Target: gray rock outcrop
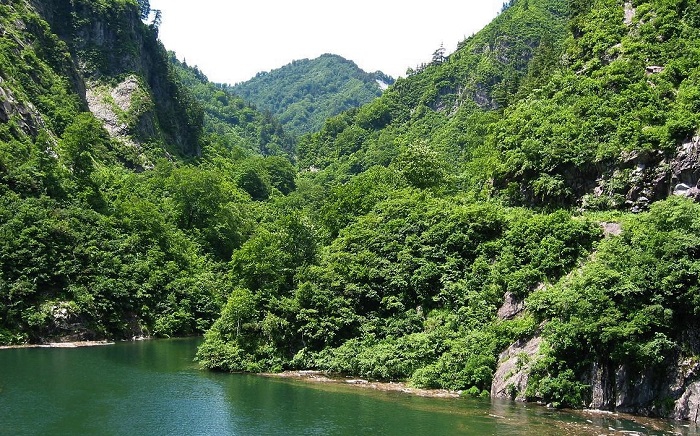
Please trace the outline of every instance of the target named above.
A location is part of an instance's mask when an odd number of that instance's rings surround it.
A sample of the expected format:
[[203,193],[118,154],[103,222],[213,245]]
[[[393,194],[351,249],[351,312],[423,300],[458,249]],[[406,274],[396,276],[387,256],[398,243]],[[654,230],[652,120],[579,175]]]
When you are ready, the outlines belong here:
[[506,292],[503,305],[498,309],[497,317],[502,320],[512,319],[523,311],[525,307],[525,304],[523,300],[517,297],[511,292]]
[[588,407],[592,409],[601,410],[613,410],[615,406],[615,402],[614,377],[608,365],[603,365],[597,362],[595,362],[591,370],[590,380],[591,388],[591,401]]
[[34,106],[27,102],[20,102],[11,90],[4,87],[2,78],[0,76],[0,122],[5,123],[12,119],[16,122],[19,128],[26,134],[30,136],[35,137],[40,129],[44,124],[38,112]]
[[[593,187],[590,195],[595,198],[605,196],[612,198],[619,194],[623,199],[625,208],[634,212],[645,210],[652,202],[664,199],[670,195],[676,195],[688,197],[700,202],[700,136],[696,136],[681,143],[672,155],[666,155],[660,151],[632,151],[624,153],[615,164],[604,170],[597,180],[597,185]],[[615,186],[619,188],[610,188]]]
[[670,358],[663,371],[656,368],[645,368],[635,372],[627,365],[616,366],[596,361],[592,366],[589,379],[583,381],[591,385],[591,401],[588,408],[669,418],[697,422],[700,417],[700,364],[696,358],[680,358],[676,359]]
[[525,401],[525,392],[529,377],[529,371],[533,364],[537,359],[539,355],[542,342],[542,338],[538,333],[531,338],[514,343],[499,355],[499,362],[493,378],[490,394],[492,398],[507,398],[514,399],[518,401]]
[[680,398],[676,401],[673,413],[672,418],[680,420],[688,420],[694,422],[698,422],[698,418],[700,418],[700,381],[696,381],[687,386]]

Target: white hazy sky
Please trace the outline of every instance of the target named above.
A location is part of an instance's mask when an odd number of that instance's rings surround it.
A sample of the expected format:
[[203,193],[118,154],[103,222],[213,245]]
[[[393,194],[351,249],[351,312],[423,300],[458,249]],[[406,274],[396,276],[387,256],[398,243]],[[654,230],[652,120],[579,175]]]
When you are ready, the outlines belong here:
[[338,2],[318,0],[150,0],[151,8],[162,10],[162,22],[159,35],[166,48],[175,51],[180,59],[185,59],[189,65],[196,65],[214,82],[233,84],[248,80],[260,71],[268,71],[283,66],[296,59],[314,58],[324,53],[334,53],[356,62],[361,69],[370,72],[380,70],[394,77],[405,75],[406,69],[430,60],[433,52],[443,44],[448,53],[454,51],[458,42],[478,31],[494,18],[505,0],[359,0]]

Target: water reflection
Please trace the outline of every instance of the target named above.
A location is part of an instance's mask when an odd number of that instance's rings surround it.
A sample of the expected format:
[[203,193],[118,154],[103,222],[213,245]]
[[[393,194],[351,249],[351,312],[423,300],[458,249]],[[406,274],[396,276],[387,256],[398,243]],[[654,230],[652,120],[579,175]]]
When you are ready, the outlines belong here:
[[536,405],[476,399],[425,398],[394,392],[374,391],[344,384],[314,383],[285,379],[273,379],[248,375],[222,374],[200,371],[192,361],[198,341],[189,339],[119,344],[113,346],[84,349],[32,349],[0,350],[0,435],[72,434],[129,435],[357,435],[365,434],[398,435],[527,435],[670,434],[696,435],[697,428],[655,420],[631,420],[626,417],[550,410]]

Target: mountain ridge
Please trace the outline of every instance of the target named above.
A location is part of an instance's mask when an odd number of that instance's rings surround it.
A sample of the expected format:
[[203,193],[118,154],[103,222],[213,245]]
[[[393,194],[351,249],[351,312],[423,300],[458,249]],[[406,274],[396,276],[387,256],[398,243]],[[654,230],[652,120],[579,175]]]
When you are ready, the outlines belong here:
[[368,102],[380,95],[386,86],[392,84],[394,80],[382,72],[366,73],[353,62],[338,55],[327,53],[313,59],[300,59],[268,72],[260,72],[250,80],[230,86],[231,91],[263,110],[268,111],[278,118],[289,131],[298,135],[317,130],[325,119]]

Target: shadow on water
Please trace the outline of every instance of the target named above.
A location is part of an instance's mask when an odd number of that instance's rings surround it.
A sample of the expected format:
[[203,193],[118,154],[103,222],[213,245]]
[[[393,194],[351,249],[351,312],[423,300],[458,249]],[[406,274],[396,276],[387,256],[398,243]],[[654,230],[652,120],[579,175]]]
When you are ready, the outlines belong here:
[[[237,412],[247,414],[249,421],[247,425],[257,428],[264,434],[285,434],[274,429],[285,428],[295,434],[412,434],[557,435],[642,434],[673,434],[698,435],[696,426],[660,420],[627,417],[619,415],[552,410],[538,405],[499,400],[460,398],[426,398],[395,392],[374,391],[340,383],[323,383],[284,379],[271,379],[242,375],[228,375],[216,374],[209,377],[238,379],[230,384],[224,382],[227,399]],[[251,392],[264,393],[265,403],[256,407],[249,402]],[[284,417],[302,415],[315,416],[315,421],[306,416],[301,423]],[[318,432],[305,432],[309,428],[323,431]],[[275,411],[273,416],[267,416],[268,411]]]
[[80,349],[26,349],[0,350],[0,435],[72,434],[129,435],[376,435],[451,435],[456,434],[505,435],[675,434],[696,435],[697,428],[659,420],[629,419],[624,416],[602,415],[552,410],[536,405],[476,399],[425,398],[396,392],[374,391],[340,383],[319,383],[236,374],[225,374],[200,371],[192,360],[200,339],[116,343],[112,346]]

